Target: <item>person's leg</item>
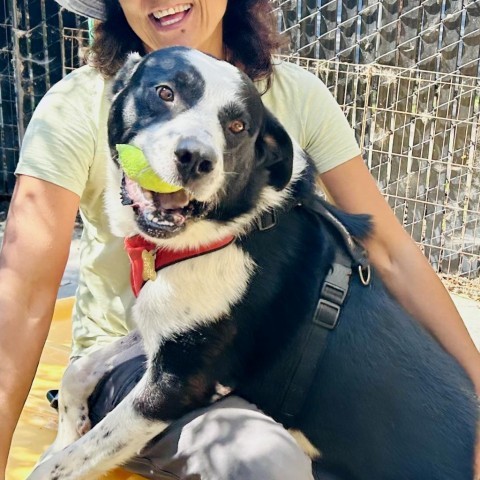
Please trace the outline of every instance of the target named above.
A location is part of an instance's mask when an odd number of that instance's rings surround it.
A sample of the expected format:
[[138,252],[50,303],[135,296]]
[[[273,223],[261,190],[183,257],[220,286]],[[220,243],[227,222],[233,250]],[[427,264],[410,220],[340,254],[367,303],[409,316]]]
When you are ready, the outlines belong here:
[[313,480],[311,462],[299,447],[291,435],[279,424],[259,411],[255,406],[238,397],[230,396],[206,408],[193,412],[177,421],[165,432],[141,452],[140,466],[134,461],[126,467],[149,478],[159,478],[155,472],[164,471],[177,475],[171,478],[213,480],[284,480],[288,479],[303,480]]
[[[283,480],[287,479],[304,480],[313,480],[311,462],[287,431],[279,424],[259,411],[255,406],[235,396],[230,396],[206,408],[195,411],[174,422],[166,431],[149,443],[138,456],[124,467],[129,470],[151,479],[252,480]],[[98,423],[131,389],[141,377],[144,371],[144,358],[139,347],[140,355],[118,366],[102,380],[89,401],[90,416],[93,424]]]

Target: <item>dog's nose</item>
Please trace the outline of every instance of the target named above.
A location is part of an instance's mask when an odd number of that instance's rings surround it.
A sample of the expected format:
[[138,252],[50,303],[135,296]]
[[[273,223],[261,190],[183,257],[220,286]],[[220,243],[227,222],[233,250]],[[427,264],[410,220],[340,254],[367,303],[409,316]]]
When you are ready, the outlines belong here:
[[176,154],[177,167],[184,181],[205,175],[213,171],[217,160],[215,152],[213,148],[197,139],[198,138],[188,137],[180,140],[174,153]]

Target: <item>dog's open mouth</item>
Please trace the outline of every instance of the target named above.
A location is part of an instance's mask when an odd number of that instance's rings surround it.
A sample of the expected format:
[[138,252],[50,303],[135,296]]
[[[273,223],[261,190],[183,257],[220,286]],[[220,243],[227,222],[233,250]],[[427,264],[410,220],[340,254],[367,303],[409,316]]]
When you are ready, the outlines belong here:
[[150,236],[156,238],[161,238],[168,237],[184,229],[188,220],[198,220],[204,217],[208,210],[208,204],[195,200],[190,192],[184,189],[171,193],[160,193],[144,189],[140,185],[123,174],[121,189],[121,196],[122,204],[131,206],[134,210],[138,227],[145,233]]

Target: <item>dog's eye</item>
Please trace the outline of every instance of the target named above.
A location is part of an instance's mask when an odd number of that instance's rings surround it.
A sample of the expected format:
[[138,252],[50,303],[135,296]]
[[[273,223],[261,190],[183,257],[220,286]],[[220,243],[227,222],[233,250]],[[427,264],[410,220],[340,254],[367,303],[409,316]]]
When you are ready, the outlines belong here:
[[158,95],[163,101],[168,102],[173,102],[174,100],[174,94],[172,90],[169,87],[165,86],[157,86],[156,89]]
[[243,132],[245,129],[245,123],[239,120],[233,120],[228,126],[229,130],[233,133],[236,134]]

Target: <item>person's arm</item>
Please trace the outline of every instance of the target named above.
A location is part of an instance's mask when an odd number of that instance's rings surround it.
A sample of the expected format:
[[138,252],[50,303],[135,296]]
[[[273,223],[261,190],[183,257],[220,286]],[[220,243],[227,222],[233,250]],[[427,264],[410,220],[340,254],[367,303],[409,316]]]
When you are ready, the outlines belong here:
[[68,256],[74,222],[79,204],[78,195],[54,184],[21,174],[17,180],[9,211],[2,249],[0,253],[0,358],[0,415],[1,421],[0,444],[0,479],[4,478],[8,454],[13,433],[33,380],[50,325],[58,289]]
[[360,155],[324,173],[320,177],[330,199],[341,208],[351,213],[370,213],[373,217],[374,232],[365,243],[370,259],[390,292],[412,316],[434,335],[443,347],[458,360],[470,376],[475,386],[476,392],[480,395],[480,354],[476,348],[449,294],[421,251],[397,220],[393,212],[380,193],[376,184]]

